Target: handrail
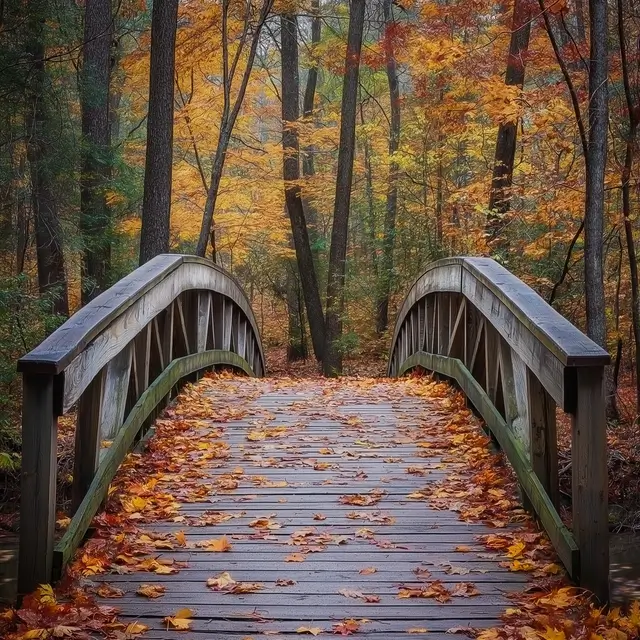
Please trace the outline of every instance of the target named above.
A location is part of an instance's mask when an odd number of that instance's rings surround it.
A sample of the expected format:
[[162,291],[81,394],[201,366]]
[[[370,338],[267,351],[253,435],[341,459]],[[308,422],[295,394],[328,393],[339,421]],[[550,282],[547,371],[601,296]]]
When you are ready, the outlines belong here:
[[[238,282],[222,268],[207,260],[192,256],[168,254],[157,256],[86,305],[19,362],[18,367],[23,374],[23,422],[22,491],[18,591],[23,595],[60,572],[82,539],[128,449],[141,429],[148,426],[182,380],[193,379],[204,369],[219,365],[231,366],[251,375],[264,375],[265,361],[259,331],[250,303]],[[54,549],[57,418],[77,406],[72,502],[75,513],[65,536]],[[111,447],[101,450],[103,441],[112,441]]]
[[[610,363],[610,355],[564,318],[523,282],[490,258],[455,257],[433,262],[412,285],[398,314],[389,354],[388,375],[395,376],[419,366],[455,380],[486,424],[512,464],[530,506],[536,512],[571,576],[606,601],[608,594],[608,542],[606,427],[604,408],[604,367]],[[573,532],[565,527],[557,511],[559,500],[556,423],[556,404],[572,416]]]

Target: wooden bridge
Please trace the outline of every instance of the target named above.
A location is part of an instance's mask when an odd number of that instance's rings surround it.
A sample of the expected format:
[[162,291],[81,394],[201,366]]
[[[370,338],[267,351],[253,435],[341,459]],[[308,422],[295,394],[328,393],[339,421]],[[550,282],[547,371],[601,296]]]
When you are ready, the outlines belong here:
[[[208,442],[224,436],[225,456],[198,467],[200,480],[213,488],[205,498],[186,498],[176,507],[185,518],[158,520],[140,528],[161,538],[181,530],[189,544],[163,553],[158,561],[187,561],[180,571],[152,577],[167,590],[161,600],[146,600],[134,595],[140,582],[149,581],[148,574],[102,575],[96,579],[121,587],[126,594],[115,604],[124,619],[141,620],[149,627],[148,638],[176,637],[160,620],[181,607],[191,607],[194,619],[191,637],[235,640],[268,632],[341,632],[339,624],[356,624],[359,633],[392,640],[407,633],[495,625],[508,602],[504,593],[523,588],[526,578],[502,568],[500,556],[483,554],[476,536],[495,532],[480,520],[462,522],[455,513],[414,498],[445,477],[469,484],[474,476],[464,458],[444,454],[439,448],[447,431],[451,403],[406,392],[400,400],[389,391],[403,382],[301,381],[260,380],[267,371],[258,328],[246,295],[232,276],[208,261],[189,256],[163,255],[142,266],[81,310],[18,364],[24,378],[22,492],[18,589],[22,595],[60,576],[85,538],[128,451],[175,395],[180,382],[196,380],[207,369],[230,366],[251,378],[210,381],[195,388],[214,405],[209,419],[199,421],[192,437]],[[527,508],[535,513],[572,580],[608,600],[607,481],[603,373],[610,357],[519,280],[489,258],[454,258],[436,262],[414,283],[399,313],[390,350],[388,375],[396,378],[419,366],[456,383],[514,469]],[[55,537],[57,417],[77,410],[72,520],[62,537]],[[559,517],[556,406],[572,416],[572,523],[568,528]],[[421,590],[429,571],[445,587],[463,573],[468,597],[432,599],[399,597],[398,587]],[[206,582],[228,572],[235,583],[259,583],[254,592]],[[207,538],[225,534],[233,546],[227,554],[207,548]],[[231,479],[241,466],[241,481],[220,484],[220,478]],[[226,406],[224,421],[214,410]],[[208,519],[211,510],[228,516]],[[460,572],[445,569],[462,564]]]

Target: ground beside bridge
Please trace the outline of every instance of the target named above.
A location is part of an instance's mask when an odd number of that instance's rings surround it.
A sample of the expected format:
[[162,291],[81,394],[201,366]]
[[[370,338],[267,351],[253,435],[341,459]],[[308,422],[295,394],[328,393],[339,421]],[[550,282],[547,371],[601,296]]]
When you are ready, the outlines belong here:
[[[33,614],[12,638],[66,636],[26,636],[24,630],[43,628],[45,606],[60,608],[57,625],[75,629],[68,638],[98,630],[115,638],[246,640],[259,638],[350,635],[390,640],[407,637],[450,638],[452,633],[483,637],[564,640],[578,630],[594,632],[606,617],[590,615],[585,597],[568,587],[548,541],[521,508],[513,479],[461,397],[447,385],[420,378],[398,380],[350,379],[253,379],[217,376],[188,387],[158,422],[143,454],[131,454],[112,486],[106,511],[96,518],[94,534],[79,553],[71,571],[71,605],[50,604],[55,595],[45,588],[26,601],[26,611]],[[607,625],[636,624],[623,616]],[[97,596],[98,608],[89,602],[87,592]]]

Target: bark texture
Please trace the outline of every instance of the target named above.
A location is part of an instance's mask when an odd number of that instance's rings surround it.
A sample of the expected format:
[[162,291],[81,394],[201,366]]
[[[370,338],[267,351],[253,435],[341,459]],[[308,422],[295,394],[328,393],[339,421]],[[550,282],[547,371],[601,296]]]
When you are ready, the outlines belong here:
[[[603,249],[605,194],[604,180],[607,156],[608,112],[608,53],[607,49],[608,9],[607,0],[590,0],[590,54],[589,77],[589,119],[588,148],[586,162],[586,191],[584,237],[584,267],[587,334],[595,342],[607,350],[607,338],[603,265]],[[615,392],[613,388],[611,372],[606,376],[607,410],[608,418],[615,418],[617,413],[615,407]]]
[[151,51],[146,156],[140,249],[140,264],[143,264],[155,256],[169,251],[173,139],[175,48],[177,22],[178,0],[155,0],[153,4],[151,34]]
[[35,3],[30,24],[30,38],[27,49],[31,65],[31,81],[27,90],[27,155],[30,167],[31,183],[31,194],[35,233],[39,292],[52,297],[51,311],[65,316],[69,314],[68,291],[60,220],[57,200],[55,193],[55,150],[51,143],[51,112],[46,95],[49,84],[45,63],[44,26],[45,21],[42,3]]
[[[624,162],[621,175],[622,207],[626,247],[629,265],[632,294],[632,325],[634,338],[636,381],[636,410],[640,415],[640,293],[637,257],[632,222],[631,186],[632,170],[635,154],[635,147],[640,114],[638,105],[634,100],[634,95],[631,88],[629,64],[624,26],[624,13],[623,0],[617,0],[617,21],[623,81],[629,127],[626,143]],[[616,366],[619,367],[619,357],[616,361]],[[618,377],[614,375],[614,383]]]
[[[500,124],[498,131],[495,153],[489,204],[489,214],[487,222],[487,231],[490,239],[499,241],[500,234],[506,223],[505,215],[510,209],[511,190],[517,141],[518,121]],[[515,0],[513,11],[510,44],[505,76],[505,86],[523,86],[525,77],[526,58],[529,46],[531,26],[531,9],[530,0]]]
[[335,203],[328,272],[327,295],[325,323],[325,345],[323,367],[325,375],[333,377],[342,373],[342,353],[339,342],[342,332],[342,320],[345,303],[346,254],[355,144],[356,109],[365,6],[365,0],[350,0],[350,17],[342,94],[340,137],[337,171]]
[[110,227],[110,216],[105,193],[110,176],[111,161],[110,156],[110,97],[109,93],[111,61],[112,21],[110,0],[86,0],[83,57],[80,88],[82,123],[80,220],[84,246],[82,266],[82,303],[85,304],[107,288],[111,254]]
[[284,154],[283,171],[285,198],[290,221],[298,268],[310,329],[312,345],[317,359],[322,361],[324,344],[324,318],[315,268],[312,254],[299,181],[300,177],[299,138],[297,130],[299,115],[299,89],[297,19],[295,15],[283,14],[281,18],[282,93],[283,147]]
[[[217,261],[217,250],[215,236],[214,213],[228,147],[238,114],[242,106],[264,23],[271,10],[274,0],[264,0],[256,24],[251,26],[251,3],[246,5],[245,28],[237,45],[234,55],[230,57],[228,35],[228,20],[230,0],[222,0],[222,21],[223,95],[223,110],[216,149],[199,238],[196,250],[197,255],[205,257],[208,243],[211,247],[213,261]],[[239,61],[248,43],[249,46],[246,65],[243,72],[235,99],[232,105],[231,92]]]
[[388,326],[389,302],[393,278],[395,236],[398,194],[397,186],[399,169],[395,154],[399,148],[401,122],[400,107],[400,95],[396,59],[394,47],[392,27],[394,22],[393,13],[393,0],[384,0],[383,7],[385,26],[385,51],[386,73],[388,83],[390,100],[390,121],[388,145],[389,159],[389,173],[386,197],[386,206],[383,231],[382,252],[380,263],[380,277],[377,307],[376,329],[379,334],[385,332]]

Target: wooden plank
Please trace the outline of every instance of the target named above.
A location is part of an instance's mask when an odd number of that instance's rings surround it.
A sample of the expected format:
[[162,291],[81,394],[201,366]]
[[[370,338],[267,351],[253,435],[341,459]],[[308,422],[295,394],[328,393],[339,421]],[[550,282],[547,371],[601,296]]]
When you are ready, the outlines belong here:
[[222,342],[222,350],[228,351],[232,351],[232,329],[234,312],[233,305],[225,299],[223,307],[223,312],[222,316],[223,320],[222,327],[222,333],[223,337]]
[[446,354],[450,357],[462,358],[464,353],[465,328],[466,310],[466,300],[463,298],[458,308],[457,313],[453,321],[453,325],[445,356]]
[[76,424],[72,497],[72,513],[77,509],[90,485],[98,465],[101,434],[101,409],[103,405],[105,382],[105,369],[102,369],[89,385],[81,397],[79,403]]
[[206,291],[198,291],[196,297],[196,308],[195,319],[196,323],[195,334],[195,344],[197,352],[202,352],[206,350],[207,346],[207,339],[209,326],[210,292]]
[[556,416],[556,404],[531,371],[527,369],[528,412],[530,437],[530,458],[532,467],[555,507],[559,509],[559,491]]
[[56,483],[57,419],[53,412],[54,398],[54,381],[52,375],[40,374],[25,374],[23,379],[22,444],[19,568],[18,579],[18,594],[27,594],[34,590],[38,584],[49,583],[51,576],[56,508]]
[[507,424],[487,395],[461,361],[434,354],[418,353],[408,360],[400,371],[400,375],[418,365],[426,369],[436,371],[453,379],[457,382],[482,417],[504,451],[515,472],[520,484],[528,497],[568,573],[575,578],[579,573],[580,554],[575,540],[562,521],[545,490],[533,470],[520,444],[513,436]]
[[608,601],[609,576],[607,446],[603,368],[578,368],[578,400],[575,413],[572,418],[572,487],[573,531],[581,551],[579,574],[580,584],[590,590],[604,603]]
[[[54,553],[54,575],[59,576],[62,569],[80,543],[107,492],[109,485],[145,420],[178,381],[196,371],[218,364],[223,364],[241,369],[249,375],[253,375],[247,363],[234,353],[214,350],[190,355],[174,360],[140,397],[128,416],[124,424],[103,458],[86,493],[62,539],[56,546]],[[53,475],[54,493],[55,499],[55,445],[54,448]],[[53,509],[51,528],[55,520],[55,508]],[[42,526],[40,531],[47,530]]]
[[445,355],[449,344],[450,331],[449,322],[449,293],[439,293],[437,299],[438,299],[437,312],[437,333],[436,337],[437,341],[437,353]]
[[223,294],[241,308],[251,323],[255,334],[259,335],[256,321],[249,302],[236,279],[221,267],[206,259],[190,255],[166,254],[157,256],[121,280],[76,313],[35,349],[21,358],[18,364],[19,371],[45,372],[57,374],[64,370],[84,351],[84,355],[74,364],[71,374],[73,381],[67,392],[71,399],[67,406],[73,405],[86,386],[78,390],[72,389],[87,371],[97,372],[154,317],[168,306],[183,291],[198,289],[216,291]]
[[129,344],[112,360],[105,366],[104,392],[102,398],[102,407],[100,411],[100,439],[105,440],[111,440],[115,435],[122,424],[127,400],[127,392],[129,388],[129,377],[131,373],[131,369],[133,354],[133,345]]

